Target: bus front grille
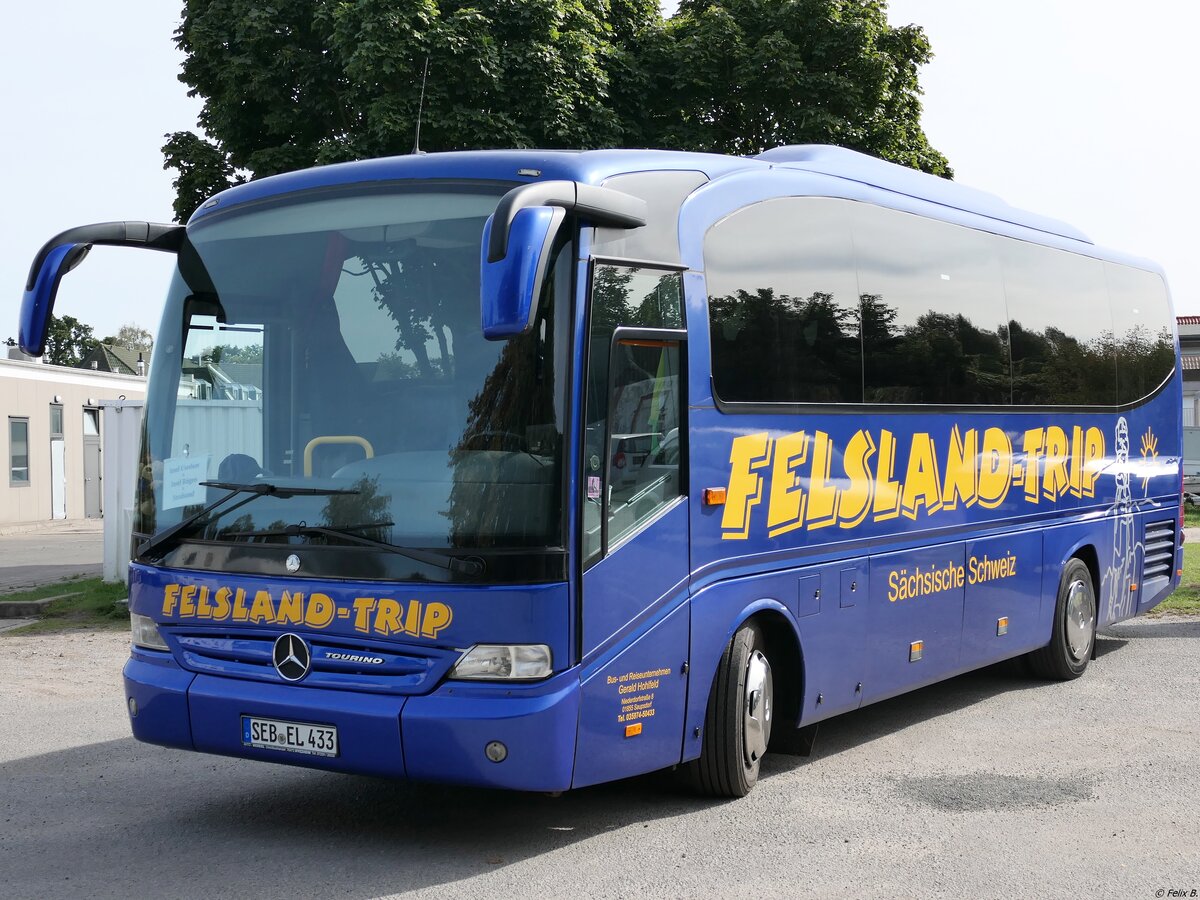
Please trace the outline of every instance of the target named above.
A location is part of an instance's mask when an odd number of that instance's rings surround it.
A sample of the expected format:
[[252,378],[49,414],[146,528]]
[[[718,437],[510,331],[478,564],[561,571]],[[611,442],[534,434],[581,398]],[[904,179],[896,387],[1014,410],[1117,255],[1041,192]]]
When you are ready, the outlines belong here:
[[[397,694],[419,694],[432,690],[458,658],[458,651],[439,648],[301,632],[294,633],[307,644],[311,661],[309,672],[295,683],[311,687]],[[273,664],[273,649],[279,634],[252,630],[177,628],[165,626],[161,630],[179,664],[189,671],[275,683],[286,683]]]

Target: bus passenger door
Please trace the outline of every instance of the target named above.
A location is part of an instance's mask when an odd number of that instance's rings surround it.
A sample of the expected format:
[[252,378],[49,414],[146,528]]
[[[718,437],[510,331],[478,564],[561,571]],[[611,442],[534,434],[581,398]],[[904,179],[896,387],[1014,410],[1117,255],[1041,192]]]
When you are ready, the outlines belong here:
[[[688,653],[688,501],[684,493],[685,436],[684,333],[680,324],[678,274],[597,266],[593,276],[593,312],[585,418],[587,430],[581,480],[583,565],[581,626],[582,692],[574,786],[578,787],[659,769],[679,762],[687,679],[683,665]],[[639,324],[633,327],[620,324],[627,319]]]

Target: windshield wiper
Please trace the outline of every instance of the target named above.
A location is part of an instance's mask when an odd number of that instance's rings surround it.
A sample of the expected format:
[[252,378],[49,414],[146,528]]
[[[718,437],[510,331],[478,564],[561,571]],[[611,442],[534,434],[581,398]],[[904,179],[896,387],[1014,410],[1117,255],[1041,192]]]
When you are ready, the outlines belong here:
[[356,532],[373,528],[391,527],[395,522],[385,521],[335,527],[308,525],[304,523],[288,525],[280,529],[268,529],[238,532],[224,532],[225,537],[322,536],[403,555],[411,559],[459,574],[474,576],[482,573],[483,567],[479,560],[448,556],[435,551],[401,546],[367,537]]
[[137,549],[136,556],[140,558],[150,552],[178,542],[184,534],[203,522],[208,515],[234,497],[243,494],[251,495],[229,507],[228,512],[243,506],[259,496],[270,495],[286,499],[293,496],[319,496],[353,494],[360,493],[355,489],[343,489],[282,486],[266,482],[242,483],[204,481],[199,485],[227,490],[224,495],[194,514],[143,542]]

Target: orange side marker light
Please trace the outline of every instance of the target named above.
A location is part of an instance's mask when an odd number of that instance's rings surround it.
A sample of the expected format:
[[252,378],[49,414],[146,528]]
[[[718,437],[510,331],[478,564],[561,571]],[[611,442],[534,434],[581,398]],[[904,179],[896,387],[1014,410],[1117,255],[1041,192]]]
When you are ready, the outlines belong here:
[[625,728],[625,737],[627,738],[639,735],[642,733],[643,723],[638,723],[628,724]]
[[716,488],[705,488],[703,492],[703,501],[705,506],[718,506],[726,504],[726,488],[720,487]]

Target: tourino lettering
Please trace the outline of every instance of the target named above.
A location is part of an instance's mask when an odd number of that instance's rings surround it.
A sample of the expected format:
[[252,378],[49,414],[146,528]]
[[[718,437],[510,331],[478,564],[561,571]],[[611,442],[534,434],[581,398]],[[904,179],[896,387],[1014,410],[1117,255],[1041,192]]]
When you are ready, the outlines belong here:
[[1026,502],[1034,504],[1068,495],[1091,499],[1105,459],[1105,438],[1099,428],[1049,426],[1025,431],[1016,442],[1002,428],[965,429],[955,426],[941,447],[929,433],[915,433],[908,437],[906,458],[899,453],[903,438],[888,430],[855,432],[840,449],[827,433],[801,431],[772,438],[766,431],[733,438],[726,503],[722,513],[722,536],[726,539],[748,539],[754,510],[766,497],[766,536],[774,538],[797,529],[812,530],[834,526],[850,530],[867,520],[884,521],[902,516],[915,521],[918,517],[975,505],[990,509],[1002,505],[1015,485]]
[[[447,604],[435,601],[426,602],[415,599],[403,602],[388,598],[356,597],[351,607],[339,607],[332,598],[322,593],[283,590],[278,599],[266,590],[259,590],[251,597],[244,588],[220,587],[214,590],[206,585],[182,585],[175,583],[164,586],[162,613],[164,617],[220,622],[240,622],[259,625],[302,626],[314,629],[325,629],[336,619],[349,619],[352,614],[354,631],[385,636],[404,634],[413,637],[434,638],[452,622],[453,612]],[[377,662],[373,658],[353,658],[356,662]]]

